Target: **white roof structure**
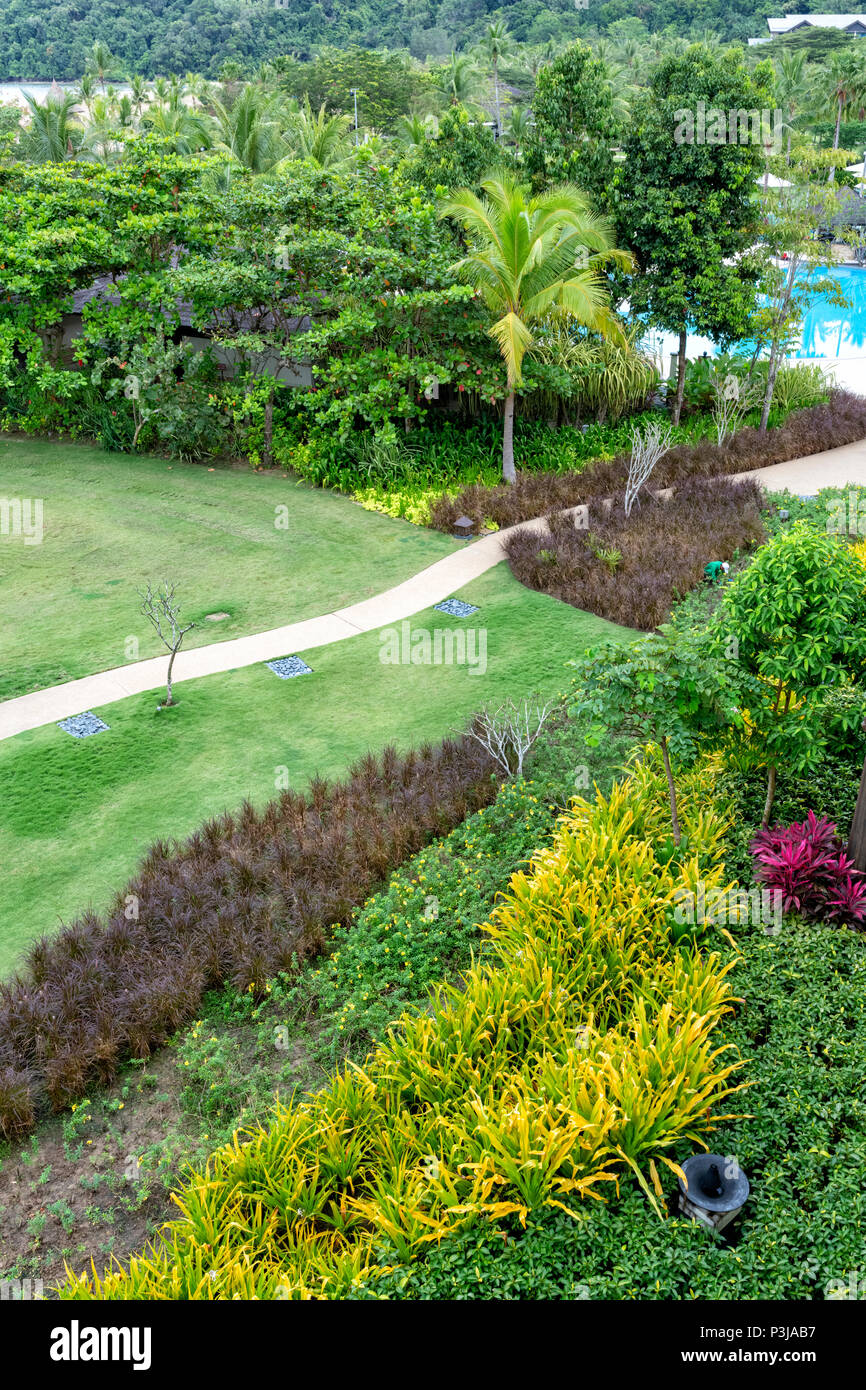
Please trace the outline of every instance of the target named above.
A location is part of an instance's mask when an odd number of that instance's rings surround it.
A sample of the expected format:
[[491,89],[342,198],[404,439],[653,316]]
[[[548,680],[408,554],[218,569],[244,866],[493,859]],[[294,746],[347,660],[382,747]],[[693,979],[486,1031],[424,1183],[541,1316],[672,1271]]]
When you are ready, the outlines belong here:
[[801,27],[830,28],[866,34],[866,14],[843,15],[839,14],[795,14],[777,18],[768,18],[767,23],[771,36],[786,34]]
[[791,182],[770,173],[757,178],[755,181],[759,186],[774,189],[789,188],[794,186]]

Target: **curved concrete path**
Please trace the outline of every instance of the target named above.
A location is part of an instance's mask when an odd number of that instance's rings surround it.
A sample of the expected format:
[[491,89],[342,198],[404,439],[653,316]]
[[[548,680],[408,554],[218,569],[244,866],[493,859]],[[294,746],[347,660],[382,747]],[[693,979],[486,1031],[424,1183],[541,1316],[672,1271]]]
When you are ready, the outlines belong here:
[[[434,563],[408,580],[376,596],[316,618],[180,653],[175,661],[173,680],[179,682],[240,668],[324,646],[401,621],[441,601],[503,560],[505,540],[514,527],[480,538]],[[0,704],[0,740],[158,687],[164,682],[168,656],[159,656],[18,697]],[[866,440],[813,455],[734,476],[757,478],[766,489],[812,494],[827,486],[866,485]],[[519,525],[536,529],[547,529],[544,517]],[[568,510],[575,515],[586,510],[578,506]]]
[[[504,540],[514,527],[485,536],[448,555],[402,583],[382,593],[326,615],[247,636],[214,643],[178,654],[173,668],[173,683],[241,668],[328,645],[399,622],[451,596],[461,587],[504,560]],[[0,740],[156,688],[165,683],[168,658],[165,654],[17,697],[0,704]],[[544,518],[521,524],[545,529]]]

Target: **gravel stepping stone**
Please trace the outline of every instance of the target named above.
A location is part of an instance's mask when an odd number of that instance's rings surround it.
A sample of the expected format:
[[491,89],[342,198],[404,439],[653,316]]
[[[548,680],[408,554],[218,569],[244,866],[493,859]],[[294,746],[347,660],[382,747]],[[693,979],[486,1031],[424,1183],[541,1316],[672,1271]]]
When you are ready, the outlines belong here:
[[108,725],[91,712],[85,712],[58,722],[58,726],[73,737],[80,739],[86,738],[98,733],[110,729]]
[[265,663],[269,669],[282,679],[290,679],[297,676],[312,673],[312,669],[300,658],[295,655]]
[[478,607],[465,602],[456,598],[450,598],[434,606],[436,610],[457,617],[467,617],[479,611]]

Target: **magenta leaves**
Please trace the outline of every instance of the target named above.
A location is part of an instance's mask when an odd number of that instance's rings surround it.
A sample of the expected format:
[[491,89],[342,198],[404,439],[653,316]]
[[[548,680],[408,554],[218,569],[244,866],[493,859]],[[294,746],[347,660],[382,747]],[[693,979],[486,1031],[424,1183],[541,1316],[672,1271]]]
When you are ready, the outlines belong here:
[[810,811],[805,821],[787,827],[775,826],[758,832],[750,846],[755,862],[755,873],[757,881],[781,893],[784,911],[797,911],[810,918],[863,926],[866,921],[866,881],[843,851],[834,823]]

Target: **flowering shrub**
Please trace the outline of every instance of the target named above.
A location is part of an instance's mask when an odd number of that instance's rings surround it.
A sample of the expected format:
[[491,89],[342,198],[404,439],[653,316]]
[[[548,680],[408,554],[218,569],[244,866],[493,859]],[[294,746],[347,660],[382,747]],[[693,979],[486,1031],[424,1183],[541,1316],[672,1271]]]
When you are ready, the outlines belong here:
[[786,827],[778,826],[759,831],[752,842],[751,849],[756,862],[756,878],[760,882],[783,893],[783,911],[795,910],[808,917],[847,922],[862,926],[866,920],[866,881],[843,851],[834,823],[810,811],[804,821]]

